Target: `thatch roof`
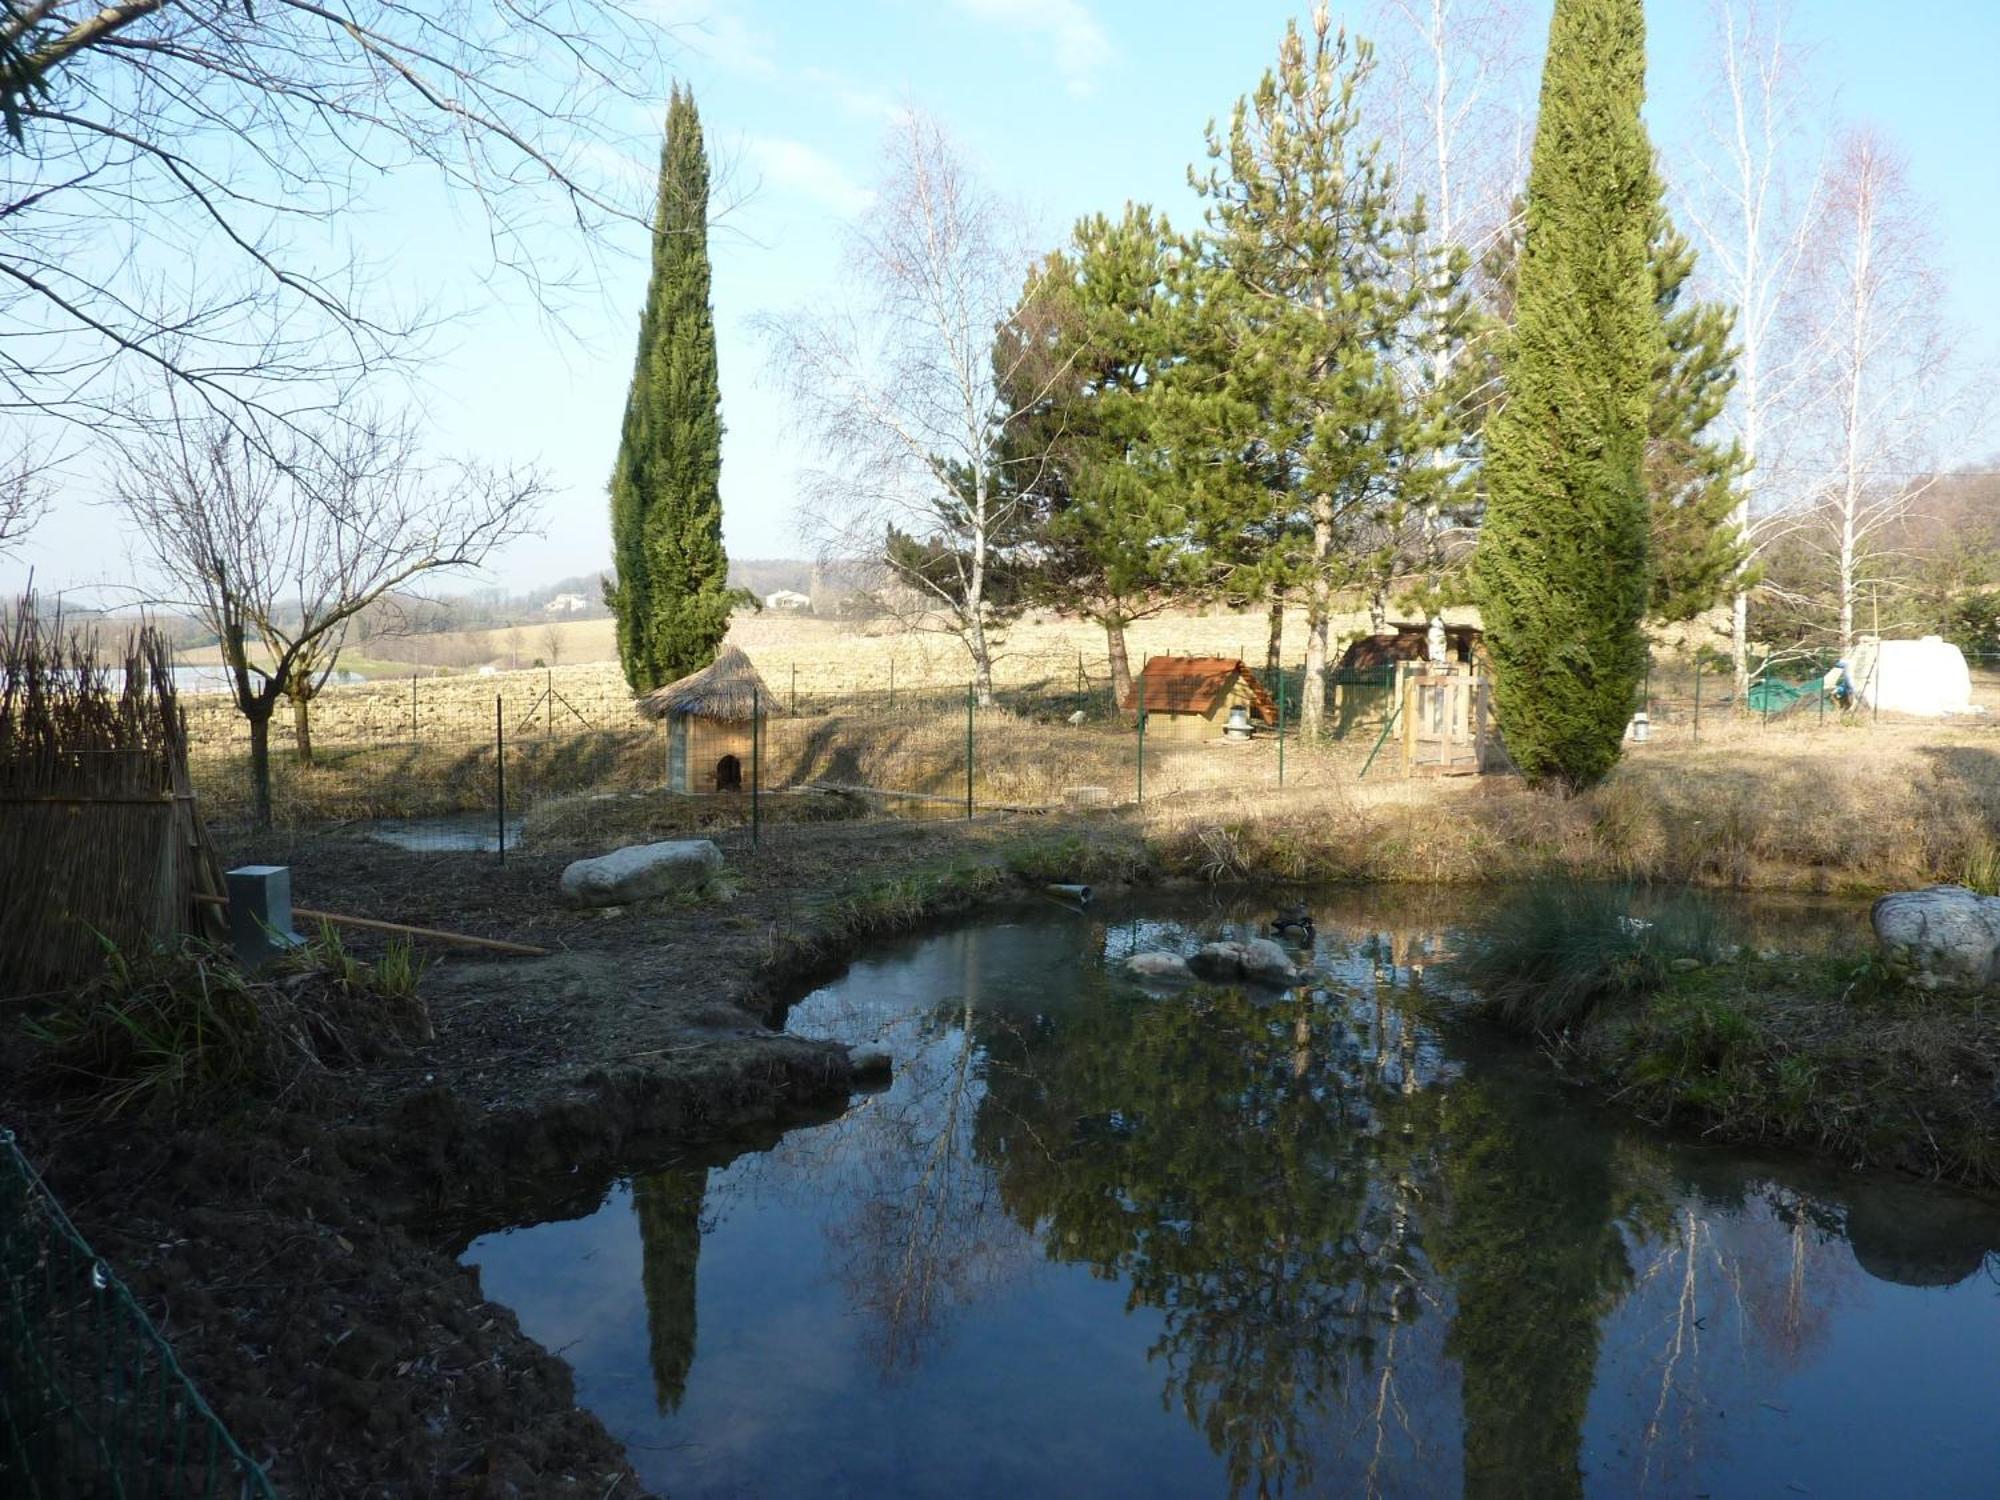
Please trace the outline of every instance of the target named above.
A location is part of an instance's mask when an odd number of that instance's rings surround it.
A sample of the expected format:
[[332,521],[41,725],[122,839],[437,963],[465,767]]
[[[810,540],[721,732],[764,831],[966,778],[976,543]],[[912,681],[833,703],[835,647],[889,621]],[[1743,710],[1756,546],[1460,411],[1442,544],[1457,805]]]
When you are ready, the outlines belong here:
[[639,697],[636,706],[641,715],[658,720],[685,716],[724,722],[750,721],[759,707],[767,716],[775,709],[772,696],[747,656],[738,648],[725,646],[709,666]]
[[1143,686],[1143,699],[1147,712],[1209,714],[1228,693],[1240,673],[1250,692],[1252,714],[1268,725],[1277,723],[1276,705],[1261,679],[1239,659],[1212,657],[1153,657],[1146,662],[1133,688],[1124,695],[1119,707],[1132,712],[1140,700],[1139,688]]

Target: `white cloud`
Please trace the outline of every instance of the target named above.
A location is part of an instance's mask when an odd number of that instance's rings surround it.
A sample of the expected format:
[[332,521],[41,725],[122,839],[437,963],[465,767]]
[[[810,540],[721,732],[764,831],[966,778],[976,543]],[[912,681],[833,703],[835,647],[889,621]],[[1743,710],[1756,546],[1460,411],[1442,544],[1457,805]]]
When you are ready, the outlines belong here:
[[756,27],[748,18],[745,7],[730,0],[651,0],[651,8],[679,44],[730,72],[762,78],[777,73],[772,35]]
[[958,9],[981,20],[1013,28],[1046,39],[1052,50],[1052,59],[1072,95],[1088,93],[1095,71],[1110,60],[1113,51],[1108,35],[1081,0],[953,0]]
[[868,206],[874,195],[867,189],[854,181],[837,163],[817,149],[801,141],[780,137],[749,137],[744,144],[745,157],[765,183],[796,194],[842,216],[855,214]]

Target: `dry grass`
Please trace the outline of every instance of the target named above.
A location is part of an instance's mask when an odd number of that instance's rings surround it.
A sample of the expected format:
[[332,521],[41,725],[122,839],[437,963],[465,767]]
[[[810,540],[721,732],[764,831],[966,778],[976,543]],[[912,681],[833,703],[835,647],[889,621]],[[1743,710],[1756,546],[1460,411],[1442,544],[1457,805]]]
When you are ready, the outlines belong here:
[[1147,835],[1174,870],[1240,876],[1254,872],[1294,880],[1463,882],[1514,881],[1549,875],[1748,888],[1870,892],[1947,880],[1991,878],[2000,841],[2000,733],[1905,726],[1868,735],[1837,732],[1783,742],[1637,750],[1602,787],[1571,801],[1529,791],[1513,778],[1350,784],[1283,796],[1245,794],[1222,805],[1164,804],[1146,818]]

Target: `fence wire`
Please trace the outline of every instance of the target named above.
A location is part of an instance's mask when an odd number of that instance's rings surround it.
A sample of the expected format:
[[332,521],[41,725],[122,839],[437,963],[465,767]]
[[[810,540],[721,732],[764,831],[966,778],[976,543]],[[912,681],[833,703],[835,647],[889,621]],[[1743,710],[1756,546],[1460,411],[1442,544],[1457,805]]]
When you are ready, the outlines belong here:
[[167,1344],[116,1275],[95,1255],[16,1146],[11,1131],[0,1129],[0,1408],[0,1492],[30,1500],[71,1500],[75,1497],[274,1497],[274,1491],[258,1465],[246,1456],[184,1374]]

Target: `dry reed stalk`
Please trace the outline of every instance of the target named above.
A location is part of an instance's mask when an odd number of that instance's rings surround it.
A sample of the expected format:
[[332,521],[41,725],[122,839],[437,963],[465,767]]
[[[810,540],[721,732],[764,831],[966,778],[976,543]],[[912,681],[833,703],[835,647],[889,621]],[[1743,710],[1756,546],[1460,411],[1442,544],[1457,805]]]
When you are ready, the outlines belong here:
[[162,638],[145,629],[127,642],[121,669],[106,665],[91,637],[40,616],[32,600],[23,597],[0,623],[0,916],[0,994],[30,993],[72,985],[101,968],[105,942],[132,948],[202,927],[193,910],[194,893],[220,891],[220,873],[194,803],[186,765],[186,741]]

